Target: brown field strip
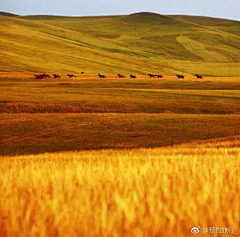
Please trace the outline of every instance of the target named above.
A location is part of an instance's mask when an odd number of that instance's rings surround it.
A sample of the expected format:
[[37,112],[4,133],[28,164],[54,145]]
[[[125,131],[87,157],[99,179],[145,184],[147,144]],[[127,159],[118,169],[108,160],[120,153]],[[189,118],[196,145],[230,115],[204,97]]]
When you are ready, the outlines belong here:
[[0,154],[4,155],[21,154],[26,154],[56,151],[82,150],[97,149],[154,147],[177,144],[194,140],[200,140],[225,137],[240,134],[240,115],[198,115],[148,114],[140,113],[136,114],[102,113],[86,114],[82,113],[80,114],[0,114]]

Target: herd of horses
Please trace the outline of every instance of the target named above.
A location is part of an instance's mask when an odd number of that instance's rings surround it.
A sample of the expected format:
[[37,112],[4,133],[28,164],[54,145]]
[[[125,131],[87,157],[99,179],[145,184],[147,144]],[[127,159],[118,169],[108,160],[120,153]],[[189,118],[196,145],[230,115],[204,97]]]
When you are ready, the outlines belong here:
[[[51,78],[51,76],[49,74],[45,74],[46,73],[42,74],[38,74],[34,75],[35,77],[35,79],[44,79]],[[149,74],[147,75],[151,78],[164,78],[164,76],[163,75],[155,74]],[[76,78],[76,75],[72,74],[68,74],[66,75],[70,78]],[[184,75],[177,75],[175,76],[179,79],[183,79],[185,78]],[[99,73],[98,76],[100,78],[106,78],[106,76],[101,73]],[[121,74],[117,74],[118,78],[126,78],[126,76]],[[201,75],[195,74],[197,75],[195,75],[197,79],[203,79],[203,76]],[[53,74],[52,77],[54,78],[61,78],[61,76],[56,74]],[[132,75],[129,75],[130,78],[137,78],[137,76],[130,74]],[[81,74],[84,74],[84,72],[81,72]]]
[[[45,79],[50,78],[52,77],[48,74],[44,74],[46,73],[42,74],[38,74],[34,75],[35,77],[35,79]],[[60,78],[62,77],[56,74],[53,74],[53,77],[56,78]]]

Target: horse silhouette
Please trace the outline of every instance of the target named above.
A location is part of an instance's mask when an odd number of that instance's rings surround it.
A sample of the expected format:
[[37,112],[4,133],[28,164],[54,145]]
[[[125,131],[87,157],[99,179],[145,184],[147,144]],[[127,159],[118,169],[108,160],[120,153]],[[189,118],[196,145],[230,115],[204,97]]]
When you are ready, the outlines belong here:
[[126,76],[120,74],[116,75],[120,78],[126,78]]
[[76,78],[76,76],[72,74],[68,74],[66,75],[70,78]]
[[194,75],[199,79],[203,79],[203,76],[196,74],[198,75]]
[[61,78],[59,75],[55,74],[53,74],[53,77],[56,78]]

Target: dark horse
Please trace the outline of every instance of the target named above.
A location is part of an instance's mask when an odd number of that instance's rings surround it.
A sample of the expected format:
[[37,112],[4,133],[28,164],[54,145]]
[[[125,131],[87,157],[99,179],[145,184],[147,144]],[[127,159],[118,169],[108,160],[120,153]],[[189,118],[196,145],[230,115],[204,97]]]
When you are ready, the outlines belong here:
[[164,78],[164,76],[162,75],[154,75],[158,78]]
[[131,75],[128,77],[133,78],[138,78],[134,75]]
[[68,77],[71,78],[76,78],[76,76],[71,74],[67,74]]
[[123,75],[120,74],[116,75],[120,78],[127,78]]
[[203,79],[203,76],[196,74],[198,75],[194,75],[199,79]]
[[50,75],[43,73],[45,74],[41,74],[42,76],[42,78],[51,78]]
[[182,75],[176,75],[178,78],[179,80],[180,78],[184,79],[184,76]]
[[51,78],[50,75],[43,73],[45,74],[34,75],[36,79],[42,79]]
[[53,74],[53,77],[56,78],[61,78],[59,75],[55,74]]
[[43,78],[41,74],[39,75],[34,75],[35,77],[35,79],[43,79]]
[[101,74],[98,74],[99,78],[106,78],[106,76]]
[[148,74],[149,77],[151,78],[155,78],[156,76],[152,74]]

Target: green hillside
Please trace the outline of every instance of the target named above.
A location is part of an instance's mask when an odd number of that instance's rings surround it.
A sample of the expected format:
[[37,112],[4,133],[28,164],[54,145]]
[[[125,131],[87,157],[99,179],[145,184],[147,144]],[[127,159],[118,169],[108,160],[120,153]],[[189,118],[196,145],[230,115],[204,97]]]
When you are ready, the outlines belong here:
[[210,76],[240,76],[240,22],[213,18],[184,16],[166,16],[153,13],[137,13],[129,15],[119,16],[85,17],[39,16],[10,17],[0,15],[0,50],[0,71],[47,72],[76,72],[96,73],[100,71],[107,74],[120,72],[141,74],[154,73],[161,73],[165,75],[174,75],[179,72],[188,75],[197,73]]

